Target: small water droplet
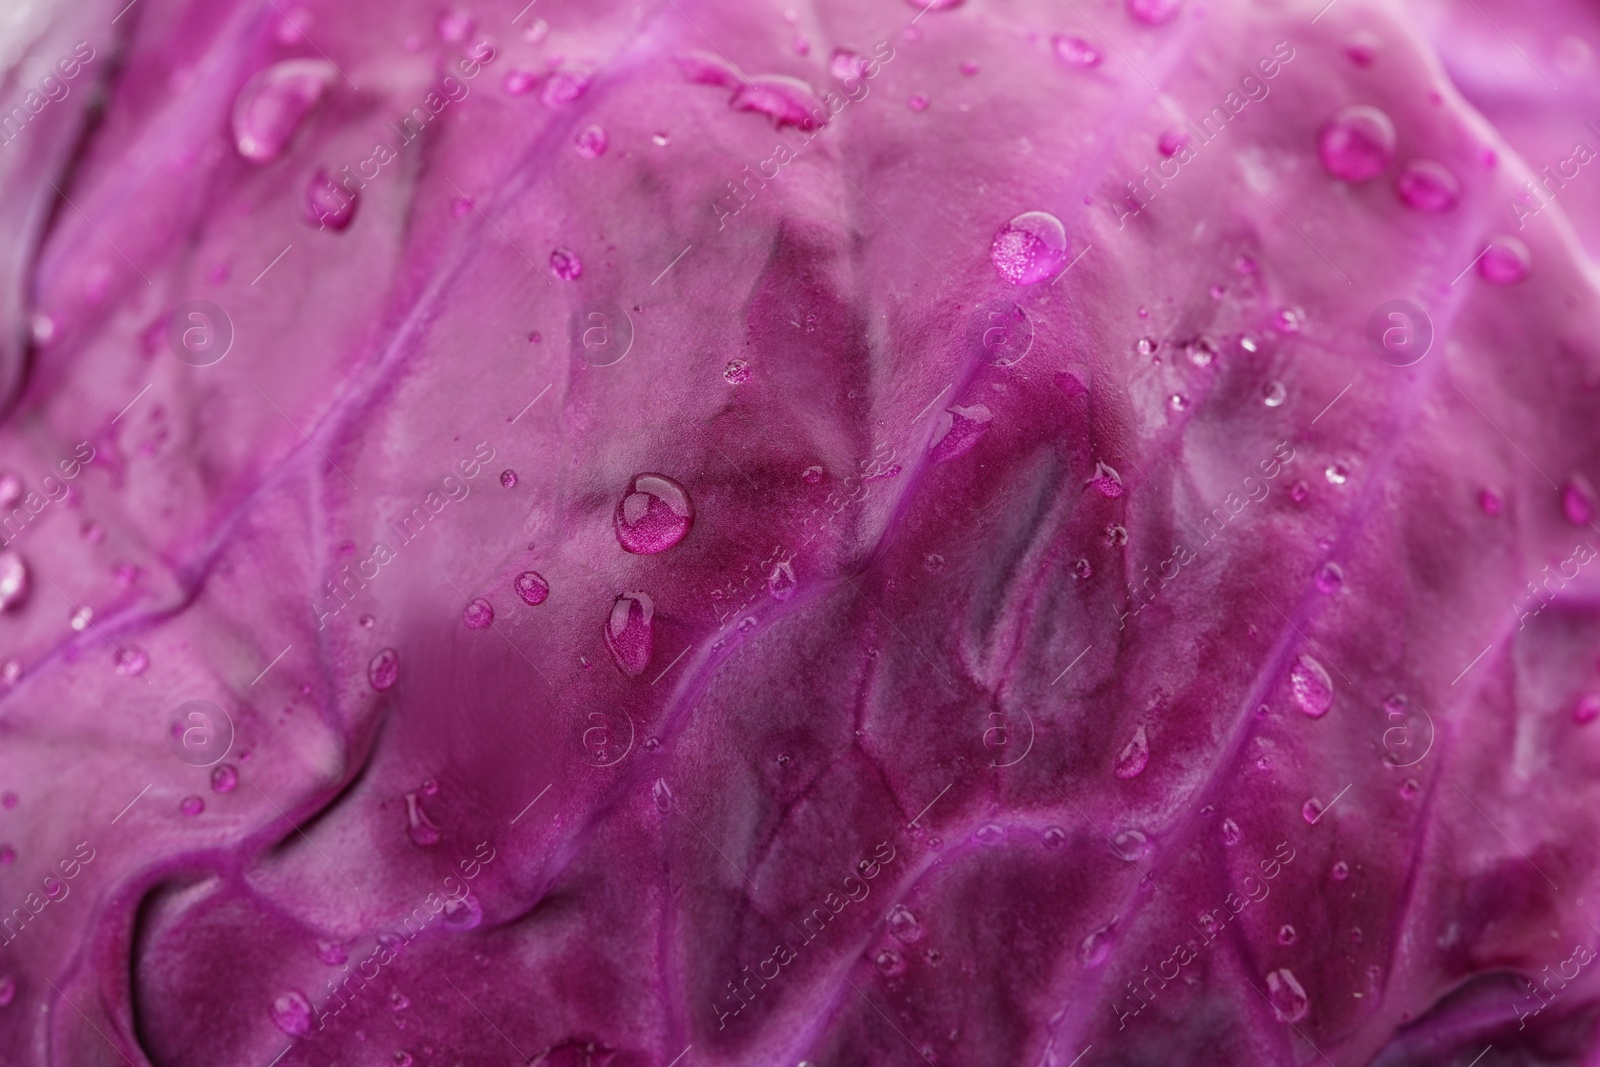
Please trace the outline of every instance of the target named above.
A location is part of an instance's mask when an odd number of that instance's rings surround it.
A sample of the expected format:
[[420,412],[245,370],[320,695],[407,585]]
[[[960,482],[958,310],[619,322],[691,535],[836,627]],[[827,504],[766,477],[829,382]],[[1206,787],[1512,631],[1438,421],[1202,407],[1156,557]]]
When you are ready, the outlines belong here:
[[320,228],[325,228],[336,233],[345,231],[353,221],[359,202],[359,192],[340,185],[322,168],[318,168],[310,177],[305,188],[302,201],[304,221]]
[[782,602],[789,600],[794,595],[798,585],[792,562],[786,559],[780,559],[774,563],[767,575],[766,583],[769,596],[773,599]]
[[891,908],[886,920],[889,930],[893,936],[903,943],[914,943],[922,938],[925,930],[914,914],[904,904],[896,904]]
[[1317,798],[1313,797],[1304,802],[1301,809],[1302,817],[1307,824],[1314,824],[1319,820],[1324,810],[1324,806]]
[[1181,394],[1175,394],[1170,395],[1168,402],[1170,408],[1175,411],[1182,411],[1186,409],[1188,405],[1188,399]]
[[664,132],[657,132],[651,136],[652,143],[659,147],[663,147],[667,145],[670,139],[668,134]]
[[674,800],[672,792],[663,778],[658,778],[652,785],[652,798],[658,810],[665,813],[671,810]]
[[643,591],[619,595],[612,606],[604,632],[605,643],[619,669],[628,677],[637,677],[643,673],[649,662],[653,651],[653,601]]
[[1286,946],[1291,945],[1297,940],[1297,933],[1293,925],[1289,924],[1285,924],[1280,927],[1277,937],[1279,943]]
[[413,1056],[407,1050],[397,1050],[392,1056],[395,1067],[413,1067],[415,1061]]
[[415,792],[407,792],[405,796],[408,834],[413,842],[420,846],[430,846],[438,843],[442,836],[440,828],[431,820],[422,807],[419,795]]
[[535,606],[541,604],[547,599],[549,592],[549,584],[539,573],[530,570],[520,573],[514,580],[514,588],[521,599],[528,605]]
[[279,995],[270,1005],[269,1014],[275,1024],[285,1033],[294,1037],[303,1037],[310,1033],[313,1014],[310,1003],[304,994],[296,990],[289,990]]
[[391,648],[385,648],[377,653],[369,663],[368,670],[369,683],[374,690],[381,691],[389,689],[397,679],[399,667],[399,657],[397,651]]
[[1144,770],[1149,760],[1149,748],[1146,728],[1141,724],[1120,753],[1114,768],[1115,777],[1126,780],[1137,776]]
[[1052,47],[1055,54],[1059,59],[1071,66],[1085,68],[1097,66],[1103,61],[1102,53],[1081,37],[1061,34],[1057,34],[1052,39]]
[[1195,367],[1207,367],[1214,361],[1216,354],[1215,344],[1208,338],[1200,337],[1188,341],[1185,347],[1186,354]]
[[514,488],[518,483],[518,476],[515,470],[511,469],[507,469],[501,472],[499,479],[500,483],[504,488],[509,489]]
[[[76,609],[69,619],[69,626],[75,631],[83,631],[92,621],[94,614],[92,607],[84,606]],[[5,583],[4,579],[0,577],[0,590],[4,589]],[[3,600],[3,593],[0,593],[0,600]]]
[[1089,579],[1093,573],[1093,567],[1089,560],[1085,558],[1080,558],[1073,564],[1073,572],[1076,578],[1083,580]]
[[1289,490],[1289,494],[1292,500],[1297,503],[1302,503],[1307,500],[1310,494],[1309,486],[1303,480],[1298,480],[1292,483]]
[[[14,550],[0,550],[0,611],[14,610],[26,601],[30,588],[30,579],[29,568],[21,555]],[[80,625],[74,629],[82,629]]]
[[1296,703],[1307,716],[1320,719],[1331,707],[1334,694],[1333,685],[1325,668],[1308,654],[1300,654],[1290,672],[1291,693]]
[[1368,181],[1384,173],[1394,161],[1396,135],[1394,125],[1385,112],[1369,105],[1351,105],[1339,110],[1323,128],[1319,137],[1319,154],[1325,170],[1334,178],[1353,183]]
[[1162,25],[1172,20],[1181,8],[1183,0],[1127,0],[1127,12],[1136,20],[1147,25]]
[[1261,342],[1253,336],[1247,334],[1240,337],[1238,343],[1240,349],[1247,353],[1256,353],[1261,348]]
[[926,94],[918,93],[914,93],[908,99],[908,106],[912,111],[926,111],[930,104],[930,99]]
[[907,969],[907,965],[900,953],[891,948],[885,948],[876,955],[874,961],[878,971],[886,977],[893,978],[904,974]]
[[932,851],[938,851],[942,846],[942,839],[937,836],[929,836],[926,842],[926,847]]
[[1399,796],[1403,799],[1407,800],[1414,799],[1420,792],[1421,787],[1419,782],[1413,778],[1408,778],[1401,783],[1398,790]]
[[1119,547],[1125,545],[1128,540],[1128,534],[1126,528],[1119,524],[1113,523],[1107,525],[1105,531],[1106,543],[1112,547]]
[[1221,836],[1225,845],[1231,847],[1239,843],[1242,837],[1242,831],[1236,822],[1230,818],[1225,818],[1220,827]]
[[264,164],[281,154],[306,117],[322,98],[337,74],[331,63],[318,60],[295,59],[278,63],[256,74],[241,89],[235,101],[231,119],[234,142],[241,156],[253,163]]
[[359,624],[364,628],[370,629],[375,626],[375,617],[370,614],[362,614],[358,620]]
[[[1170,158],[1182,151],[1189,143],[1190,137],[1187,131],[1181,126],[1167,127],[1160,135],[1157,144],[1158,150],[1163,157]],[[1140,312],[1140,318],[1147,317],[1147,312],[1141,307]]]
[[694,516],[693,506],[685,489],[677,482],[663,475],[647,473],[638,475],[632,480],[628,491],[615,507],[614,520],[617,539],[626,551],[636,554],[654,554],[667,550],[680,542],[690,531]]
[[575,148],[579,155],[588,158],[598,158],[605,153],[609,145],[609,137],[604,128],[595,123],[581,128],[574,139]]
[[1502,498],[1492,489],[1484,488],[1479,495],[1479,505],[1484,514],[1491,517],[1497,516],[1501,513],[1503,506]]
[[980,827],[973,835],[974,839],[983,845],[992,846],[1002,843],[1005,838],[1005,830],[997,824],[990,823]]
[[959,67],[962,74],[969,77],[977,75],[981,69],[975,61],[967,60],[961,63]]
[[182,814],[187,817],[194,817],[200,815],[204,810],[205,805],[203,799],[195,794],[182,798],[179,807]]
[[463,610],[462,622],[466,628],[476,630],[482,629],[492,625],[494,618],[494,609],[490,602],[482,597],[472,599]]
[[531,71],[523,69],[513,69],[506,74],[501,83],[502,89],[506,95],[515,96],[525,95],[533,89],[538,82],[538,76]]
[[661,746],[661,742],[659,738],[655,737],[649,737],[644,743],[645,751],[654,753],[659,750]]
[[1303,309],[1293,306],[1286,306],[1280,308],[1275,314],[1273,322],[1276,329],[1282,334],[1296,334],[1302,330],[1305,320],[1305,313]]
[[1348,479],[1350,471],[1348,466],[1342,463],[1335,462],[1328,465],[1324,471],[1327,481],[1333,484],[1344,484]]
[[1263,403],[1270,408],[1275,408],[1280,406],[1284,403],[1287,393],[1286,387],[1280,381],[1272,380],[1265,384],[1262,391]]
[[1031,284],[1053,276],[1065,262],[1068,245],[1064,227],[1059,219],[1049,213],[1034,211],[1015,216],[995,234],[990,251],[991,261],[1001,277],[1015,285]]
[[738,385],[747,382],[750,377],[749,363],[745,360],[736,358],[727,363],[723,372],[724,379],[731,385]]
[[534,18],[522,32],[523,39],[532,44],[542,43],[548,35],[550,27],[548,22],[542,18]]
[[[402,992],[398,990],[391,992],[389,999],[392,1010],[398,1011],[403,1010],[409,1007],[411,1002]],[[397,1059],[399,1055],[397,1052]]]
[[136,646],[128,646],[115,653],[114,660],[115,670],[117,674],[125,676],[137,676],[142,675],[149,665],[149,656],[143,649]]
[[1491,238],[1477,262],[1478,273],[1487,281],[1493,284],[1506,285],[1518,283],[1526,279],[1531,269],[1531,254],[1526,244],[1517,238],[1502,234],[1498,234]]
[[1154,337],[1145,336],[1138,339],[1135,346],[1137,353],[1142,356],[1149,356],[1155,353],[1159,344]]
[[1330,877],[1336,881],[1342,881],[1348,878],[1349,874],[1349,867],[1347,863],[1341,860],[1334,863],[1330,871]]
[[453,897],[447,900],[441,915],[445,928],[457,932],[474,929],[482,923],[483,911],[481,904],[474,894],[467,893],[459,898]]
[[1113,852],[1121,858],[1130,862],[1135,862],[1148,856],[1152,850],[1152,846],[1147,835],[1136,829],[1125,829],[1114,836],[1111,843]]
[[808,484],[814,485],[820,483],[824,476],[824,469],[820,466],[813,465],[804,469],[801,476],[804,481]]
[[559,278],[566,280],[575,280],[581,276],[583,268],[581,260],[576,253],[568,249],[558,248],[551,252],[549,260],[551,270]]
[[1318,571],[1316,577],[1316,586],[1320,592],[1331,595],[1341,589],[1343,577],[1341,568],[1335,563],[1327,561]]
[[591,75],[585,71],[569,69],[563,69],[552,72],[546,79],[540,94],[541,101],[548,107],[559,108],[571,104],[585,93],[591,83]]
[[1099,967],[1108,957],[1115,940],[1116,923],[1114,920],[1087,934],[1079,945],[1078,960],[1083,969],[1093,969]]
[[1308,1013],[1309,1003],[1305,991],[1293,974],[1285,967],[1269,973],[1266,977],[1269,999],[1280,1021],[1294,1023],[1303,1019]]
[[1414,210],[1427,213],[1440,213],[1454,207],[1460,196],[1460,184],[1453,173],[1443,165],[1429,160],[1416,160],[1406,165],[1396,182],[1396,191],[1402,202]]
[[1056,849],[1062,847],[1066,840],[1066,833],[1062,827],[1053,826],[1048,828],[1043,832],[1042,839],[1043,843],[1047,848]]
[[236,788],[238,781],[238,771],[232,764],[224,763],[214,768],[210,776],[210,782],[213,793],[224,794],[231,792]]

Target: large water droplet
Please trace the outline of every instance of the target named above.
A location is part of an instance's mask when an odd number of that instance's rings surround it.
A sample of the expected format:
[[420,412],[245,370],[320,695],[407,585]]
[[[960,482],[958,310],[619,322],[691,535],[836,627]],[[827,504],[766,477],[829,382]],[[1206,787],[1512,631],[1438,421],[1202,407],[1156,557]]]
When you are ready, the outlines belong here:
[[969,451],[988,430],[994,414],[983,403],[965,407],[953,407],[941,412],[939,423],[935,430],[933,443],[929,449],[934,462],[946,462],[957,458]]
[[1267,974],[1266,979],[1269,1000],[1276,1011],[1280,1021],[1294,1023],[1304,1019],[1308,1012],[1309,1004],[1306,993],[1291,971],[1285,967]]
[[1127,0],[1127,9],[1130,15],[1139,22],[1149,25],[1161,25],[1175,17],[1182,5],[1182,0]]
[[694,516],[691,500],[682,486],[664,475],[647,473],[634,477],[628,492],[615,508],[614,521],[618,541],[627,552],[638,554],[652,554],[664,551],[679,543],[690,531]]
[[1080,965],[1086,969],[1092,969],[1101,965],[1108,957],[1115,938],[1116,923],[1113,921],[1087,934],[1080,944],[1078,958]]
[[30,588],[29,571],[27,564],[17,552],[8,549],[0,551],[0,611],[15,609],[25,602]]
[[1145,726],[1140,726],[1119,755],[1114,770],[1114,775],[1120,779],[1130,779],[1141,773],[1149,762],[1149,750],[1147,734]]
[[1071,66],[1080,67],[1091,67],[1099,65],[1103,59],[1103,55],[1082,37],[1058,34],[1052,38],[1052,47],[1057,57]]
[[896,904],[891,909],[886,920],[890,932],[901,942],[909,944],[921,940],[924,930],[920,922],[912,912],[903,904]]
[[653,601],[642,591],[617,596],[610,612],[605,629],[605,642],[618,667],[629,677],[636,677],[643,673],[649,662],[653,651]]
[[541,604],[547,599],[549,592],[549,584],[539,573],[530,570],[521,573],[514,579],[514,588],[521,599],[528,605],[535,606]]
[[291,1036],[298,1037],[306,1036],[310,1032],[313,1015],[311,1005],[304,994],[296,990],[289,990],[281,994],[271,1002],[269,1013],[273,1021],[281,1031]]
[[1383,111],[1368,105],[1351,105],[1339,110],[1322,130],[1319,139],[1319,154],[1325,170],[1333,177],[1348,182],[1363,182],[1377,177],[1388,169],[1394,159],[1396,135],[1393,123]]
[[374,690],[383,691],[391,687],[397,679],[399,667],[399,657],[397,651],[391,648],[385,648],[377,653],[370,662],[368,668],[369,683]]
[[1016,285],[1030,284],[1053,276],[1066,260],[1067,241],[1063,224],[1052,214],[1036,211],[1016,216],[996,233],[990,249],[991,260],[1001,277]]
[[1417,160],[1408,164],[1397,179],[1396,190],[1403,203],[1415,210],[1428,213],[1437,213],[1449,210],[1457,203],[1460,193],[1460,185],[1454,174],[1441,164],[1427,160]]
[[442,836],[441,830],[428,816],[422,807],[419,795],[415,792],[405,793],[408,832],[413,842],[420,846],[430,846],[438,843]]
[[1294,701],[1306,715],[1318,719],[1330,709],[1333,699],[1333,685],[1327,672],[1319,662],[1306,654],[1300,654],[1290,672],[1291,691]]
[[1531,268],[1531,254],[1526,244],[1517,238],[1507,235],[1499,234],[1492,237],[1477,263],[1478,274],[1492,284],[1510,285],[1526,280]]
[[296,59],[281,62],[258,73],[245,84],[236,98],[232,114],[232,131],[237,149],[244,158],[258,164],[270,161],[282,152],[308,114],[321,100],[337,73],[330,63],[319,60]]

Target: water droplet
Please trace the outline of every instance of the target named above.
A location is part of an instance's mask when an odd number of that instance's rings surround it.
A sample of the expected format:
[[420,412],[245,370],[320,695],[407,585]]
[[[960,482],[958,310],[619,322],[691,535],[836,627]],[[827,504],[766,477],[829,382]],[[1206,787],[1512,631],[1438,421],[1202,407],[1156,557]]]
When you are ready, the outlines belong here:
[[182,814],[187,817],[194,817],[200,815],[204,810],[204,802],[202,798],[196,795],[191,795],[183,798],[180,802],[179,807]]
[[369,663],[368,670],[369,683],[374,690],[381,691],[389,689],[397,679],[399,667],[399,657],[397,651],[391,648],[385,648],[376,654]]
[[8,508],[15,504],[22,496],[23,486],[21,479],[14,473],[7,472],[0,476],[0,508]]
[[597,158],[605,153],[609,145],[609,136],[603,127],[595,124],[584,126],[577,134],[574,140],[575,147],[578,154],[586,158]]
[[1304,821],[1310,824],[1316,823],[1321,817],[1324,807],[1318,799],[1314,797],[1305,801],[1302,806],[1301,813]]
[[1334,178],[1351,183],[1367,181],[1379,176],[1389,168],[1394,159],[1396,135],[1393,123],[1383,111],[1369,105],[1351,105],[1339,110],[1322,130],[1319,139],[1319,154],[1325,170]]
[[942,846],[942,840],[937,836],[930,836],[926,842],[926,847],[932,851],[938,851]]
[[1160,25],[1170,21],[1175,17],[1182,5],[1182,0],[1127,0],[1127,12],[1139,22],[1149,25]]
[[1562,510],[1568,521],[1575,526],[1584,526],[1589,524],[1595,512],[1595,493],[1587,480],[1580,475],[1574,475],[1567,480],[1562,489]]
[[472,599],[465,607],[463,613],[463,623],[466,628],[476,630],[486,628],[492,624],[494,617],[494,609],[488,600],[480,597]]
[[1188,342],[1185,347],[1186,354],[1192,363],[1198,367],[1207,367],[1214,361],[1217,351],[1214,343],[1209,338],[1199,337]]
[[100,544],[105,538],[105,528],[91,519],[83,523],[80,529],[81,536],[91,544]]
[[1591,692],[1584,695],[1578,700],[1573,710],[1573,720],[1580,725],[1585,725],[1600,717],[1600,693]]
[[1053,276],[1066,261],[1067,240],[1062,222],[1054,216],[1044,212],[1034,211],[1015,216],[995,234],[990,251],[991,261],[1001,277],[1015,285],[1031,284]]
[[1005,840],[1005,830],[997,824],[990,823],[980,827],[973,834],[974,839],[981,844],[988,846],[998,845]]
[[520,96],[525,95],[533,89],[538,81],[538,77],[533,72],[522,69],[514,69],[506,73],[501,84],[504,93],[511,96]]
[[1126,861],[1133,862],[1147,857],[1153,848],[1146,834],[1136,829],[1126,829],[1116,834],[1111,843],[1113,852]]
[[1488,282],[1503,285],[1519,283],[1527,277],[1531,268],[1531,253],[1522,241],[1514,237],[1502,234],[1492,237],[1477,262],[1478,273]]
[[797,588],[797,580],[791,560],[781,559],[774,563],[766,578],[767,592],[772,599],[782,602],[791,599]]
[[1333,699],[1333,684],[1324,667],[1308,654],[1300,654],[1290,672],[1291,693],[1296,703],[1305,714],[1318,719],[1330,709]]
[[929,450],[934,462],[948,462],[966,454],[988,431],[994,415],[985,404],[951,407],[941,412]]
[[549,260],[552,272],[559,278],[566,280],[574,280],[580,277],[582,273],[582,263],[577,254],[569,249],[558,248],[551,252]]
[[1408,164],[1401,173],[1396,183],[1396,191],[1403,203],[1415,210],[1428,213],[1444,212],[1456,205],[1460,194],[1460,184],[1452,172],[1441,164],[1427,160],[1417,160]]
[[1151,356],[1157,349],[1158,345],[1155,339],[1151,337],[1141,337],[1136,343],[1136,352],[1142,356]]
[[668,134],[664,132],[657,132],[651,136],[652,143],[659,147],[663,147],[667,145],[670,139]]
[[915,93],[908,98],[908,106],[911,110],[918,111],[926,111],[930,104],[930,100],[927,95],[920,93]]
[[1135,777],[1144,770],[1149,760],[1149,750],[1147,733],[1145,726],[1139,726],[1118,757],[1114,770],[1115,777],[1126,780]]
[[12,610],[18,607],[26,600],[30,587],[29,569],[21,555],[14,551],[7,549],[0,552],[0,611]]
[[242,157],[260,165],[276,158],[285,148],[309,113],[319,102],[337,74],[331,63],[317,60],[296,59],[278,63],[256,74],[241,89],[232,111],[232,130],[235,144]]
[[1303,480],[1298,480],[1292,483],[1289,490],[1289,494],[1292,500],[1297,503],[1302,503],[1309,498],[1309,488]]
[[824,469],[820,466],[814,465],[806,468],[802,473],[801,477],[808,484],[814,485],[820,483],[824,476]]
[[847,81],[860,78],[863,72],[864,64],[859,55],[854,51],[843,48],[836,48],[831,55],[829,65],[829,72],[833,77],[842,81]]
[[1126,528],[1119,524],[1113,523],[1107,525],[1105,531],[1106,543],[1112,547],[1119,547],[1127,544],[1128,536]]
[[1052,826],[1044,831],[1042,837],[1043,844],[1048,848],[1055,849],[1062,847],[1066,840],[1066,833],[1062,827]]
[[312,1013],[311,1006],[305,995],[295,990],[289,990],[279,995],[270,1005],[269,1013],[274,1023],[285,1033],[294,1037],[304,1037],[311,1031]]
[[452,898],[447,901],[441,915],[445,928],[454,931],[467,931],[477,927],[482,923],[483,913],[481,904],[474,894],[468,893],[459,898]]
[[395,1052],[392,1057],[395,1067],[413,1067],[415,1061],[413,1056],[407,1051],[402,1049]]
[[403,1010],[409,1007],[411,1002],[408,997],[399,990],[391,992],[389,999],[392,1010],[398,1011]]
[[1284,924],[1278,931],[1278,939],[1279,943],[1286,946],[1291,945],[1297,940],[1297,933],[1292,924]]
[[1225,845],[1231,847],[1238,844],[1242,837],[1242,831],[1236,822],[1230,818],[1225,818],[1220,827],[1221,836]]
[[1168,402],[1170,408],[1174,411],[1182,411],[1186,409],[1188,405],[1188,399],[1181,394],[1175,394],[1170,395]]
[[420,846],[430,846],[438,843],[442,836],[441,830],[428,816],[422,807],[419,795],[414,792],[407,792],[405,796],[408,834],[413,842]]
[[1274,380],[1266,383],[1263,388],[1262,393],[1263,403],[1270,408],[1275,408],[1280,406],[1284,403],[1287,393],[1286,387],[1281,382]]
[[1304,990],[1293,974],[1285,967],[1267,974],[1268,998],[1275,1010],[1280,1021],[1294,1023],[1304,1018],[1308,1012],[1308,999]]
[[644,743],[645,750],[652,753],[658,751],[661,746],[661,742],[659,738],[655,737],[649,737]]
[[1121,496],[1123,492],[1123,486],[1121,478],[1118,472],[1102,461],[1097,461],[1094,474],[1087,480],[1086,484],[1095,488],[1105,497],[1114,499]]
[[524,571],[514,579],[514,588],[521,599],[528,605],[535,606],[541,604],[547,599],[549,592],[549,584],[541,575],[533,571]]
[[582,96],[590,85],[591,77],[588,72],[568,69],[554,71],[545,81],[540,96],[542,102],[548,107],[557,108],[568,105]]
[[903,943],[914,943],[922,938],[924,930],[916,916],[904,904],[896,904],[889,912],[886,920],[890,933]]
[[907,969],[907,965],[903,957],[895,950],[891,948],[885,948],[876,955],[874,961],[878,971],[886,977],[893,978],[904,974]]
[[1342,584],[1342,570],[1336,563],[1327,562],[1318,571],[1316,577],[1316,586],[1320,592],[1331,595],[1339,590]]
[[1348,466],[1342,463],[1336,462],[1328,465],[1325,469],[1325,477],[1331,484],[1344,484],[1348,479],[1350,472]]
[[736,358],[727,363],[723,372],[724,379],[731,385],[738,385],[747,382],[750,377],[749,363],[745,360]]
[[653,651],[653,602],[643,591],[618,596],[614,602],[608,618],[604,633],[606,644],[618,667],[629,677],[638,677],[647,667]]
[[238,781],[238,771],[232,764],[223,763],[214,768],[210,777],[211,787],[214,793],[223,794],[231,792],[236,788]]
[[1347,863],[1341,860],[1334,863],[1330,871],[1330,877],[1336,881],[1342,881],[1348,878],[1349,874],[1349,867]]
[[528,42],[534,44],[542,43],[548,35],[550,27],[547,21],[542,18],[535,18],[523,31],[522,36]]
[[1253,336],[1247,334],[1240,337],[1238,343],[1241,350],[1252,354],[1258,351],[1260,347],[1260,342]]
[[[69,626],[75,631],[83,631],[92,621],[94,614],[92,607],[84,606],[76,609],[69,618]],[[0,577],[0,590],[4,590],[5,582],[4,577]],[[3,599],[3,593],[0,593],[0,599]]]
[[1413,778],[1408,778],[1401,783],[1398,792],[1401,799],[1409,800],[1414,798],[1419,794],[1421,787],[1419,782]]
[[658,778],[652,785],[652,798],[658,810],[664,813],[670,811],[673,805],[673,795],[669,787],[663,778]]
[[136,646],[129,646],[116,652],[114,658],[115,669],[117,674],[125,676],[137,676],[142,675],[149,665],[149,656],[143,649]]
[[1080,943],[1078,954],[1079,965],[1086,969],[1093,969],[1103,964],[1108,957],[1115,940],[1115,920],[1090,932]]
[[1082,37],[1058,34],[1052,38],[1052,47],[1057,57],[1071,66],[1088,68],[1099,65],[1103,60],[1102,54]]
[[1484,514],[1491,517],[1497,516],[1501,513],[1503,505],[1501,497],[1494,490],[1485,488],[1479,493],[1479,505]]
[[791,761],[791,757],[786,754],[778,754],[776,761],[780,767],[787,767]]
[[[1187,146],[1190,140],[1188,132],[1182,126],[1174,126],[1166,129],[1160,134],[1157,145],[1159,152],[1168,159],[1177,154]],[[1141,308],[1141,319],[1147,316],[1145,309]]]
[[518,476],[515,470],[511,469],[507,469],[501,472],[499,480],[501,485],[505,488],[510,489],[515,487],[518,483]]
[[320,168],[308,179],[303,198],[303,218],[308,223],[337,232],[346,230],[353,220],[359,201],[359,192],[339,186],[324,169]]
[[1093,569],[1092,564],[1085,558],[1079,558],[1073,566],[1073,572],[1076,577],[1081,580],[1087,580],[1093,575]]
[[1299,307],[1287,306],[1281,308],[1276,312],[1273,322],[1276,329],[1282,334],[1295,334],[1300,332],[1304,326],[1305,318],[1305,311]]
[[694,516],[692,504],[688,494],[680,484],[660,474],[647,473],[636,476],[630,484],[628,492],[616,506],[614,520],[617,539],[626,551],[636,554],[652,554],[664,551],[679,543],[690,531]]

